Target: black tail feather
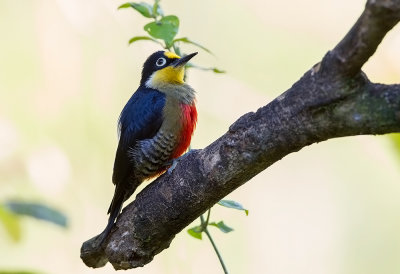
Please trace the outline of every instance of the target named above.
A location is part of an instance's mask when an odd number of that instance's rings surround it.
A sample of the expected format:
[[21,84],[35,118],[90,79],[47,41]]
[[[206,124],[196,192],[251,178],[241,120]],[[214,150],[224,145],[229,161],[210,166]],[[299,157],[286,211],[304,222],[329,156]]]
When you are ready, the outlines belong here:
[[118,216],[121,210],[123,204],[125,200],[125,195],[124,190],[120,187],[116,186],[114,196],[108,210],[107,214],[110,214],[107,225],[103,232],[100,234],[102,234],[102,238],[101,243],[105,242],[104,241],[108,236],[111,231]]
[[122,202],[121,201],[119,208],[115,208],[111,213],[106,227],[102,233],[102,239],[100,244],[102,244],[106,238],[107,238],[113,227],[118,216],[122,206]]
[[117,183],[112,201],[110,205],[107,213],[110,214],[107,225],[103,232],[101,233],[102,237],[101,242],[102,244],[106,238],[107,238],[113,227],[115,223],[115,222],[118,217],[121,210],[124,202],[133,194],[139,184],[129,182],[131,184]]

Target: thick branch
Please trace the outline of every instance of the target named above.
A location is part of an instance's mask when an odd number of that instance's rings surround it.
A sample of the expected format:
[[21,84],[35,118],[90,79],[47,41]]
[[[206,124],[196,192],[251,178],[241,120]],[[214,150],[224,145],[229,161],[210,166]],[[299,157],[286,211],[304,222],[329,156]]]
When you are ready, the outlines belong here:
[[365,9],[360,17],[352,28],[342,40],[328,55],[325,60],[322,66],[332,73],[347,76],[353,76],[358,73],[363,65],[374,53],[388,31],[389,31],[397,24],[400,19],[400,0],[368,0]]
[[255,113],[248,113],[243,116],[230,127],[228,132],[203,150],[194,151],[179,163],[171,175],[164,174],[138,194],[135,200],[124,209],[109,238],[100,246],[96,237],[84,243],[81,250],[81,257],[88,266],[99,267],[110,261],[116,269],[126,269],[141,266],[151,261],[154,256],[169,246],[175,235],[222,198],[263,170],[290,153],[297,151],[308,145],[337,137],[364,134],[381,134],[400,131],[400,85],[383,85],[371,83],[360,70],[361,66],[374,52],[387,31],[393,27],[398,17],[394,16],[394,11],[400,11],[400,0],[368,1],[365,12],[347,35],[334,50],[327,54],[321,62],[309,71],[287,91],[267,105],[261,108]]

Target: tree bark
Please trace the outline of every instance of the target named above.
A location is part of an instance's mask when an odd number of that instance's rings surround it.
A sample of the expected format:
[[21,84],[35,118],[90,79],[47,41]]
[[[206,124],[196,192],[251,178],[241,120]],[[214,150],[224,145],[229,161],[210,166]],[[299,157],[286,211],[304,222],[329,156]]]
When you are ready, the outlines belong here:
[[374,53],[384,37],[400,20],[400,0],[368,0],[361,16],[340,43],[289,89],[270,103],[254,112],[247,113],[230,126],[229,131],[204,149],[193,151],[178,164],[172,174],[164,174],[139,193],[134,201],[123,210],[110,236],[100,245],[98,235],[82,244],[81,257],[86,265],[94,268],[104,266],[108,261],[117,269],[127,269],[142,266],[152,261],[153,257],[169,246],[175,235],[222,198],[283,157],[308,145],[337,137],[367,134],[380,134],[400,132],[400,85],[383,85],[370,82],[361,69],[363,65]]

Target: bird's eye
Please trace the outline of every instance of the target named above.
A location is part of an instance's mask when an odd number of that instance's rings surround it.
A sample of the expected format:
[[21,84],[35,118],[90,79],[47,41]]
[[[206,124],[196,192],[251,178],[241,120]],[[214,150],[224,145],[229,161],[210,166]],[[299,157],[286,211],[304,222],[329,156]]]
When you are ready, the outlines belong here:
[[156,64],[156,65],[160,67],[165,65],[166,63],[166,59],[161,57],[162,58],[157,59]]

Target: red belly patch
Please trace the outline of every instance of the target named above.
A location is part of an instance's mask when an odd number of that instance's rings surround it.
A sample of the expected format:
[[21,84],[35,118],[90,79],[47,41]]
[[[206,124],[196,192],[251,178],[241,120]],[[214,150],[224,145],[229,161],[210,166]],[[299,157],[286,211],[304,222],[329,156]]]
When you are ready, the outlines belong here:
[[196,126],[197,120],[197,112],[195,104],[194,103],[190,105],[185,104],[181,104],[182,118],[182,126],[180,134],[180,139],[178,144],[172,156],[172,158],[176,158],[182,155],[188,148],[190,144],[192,135]]

